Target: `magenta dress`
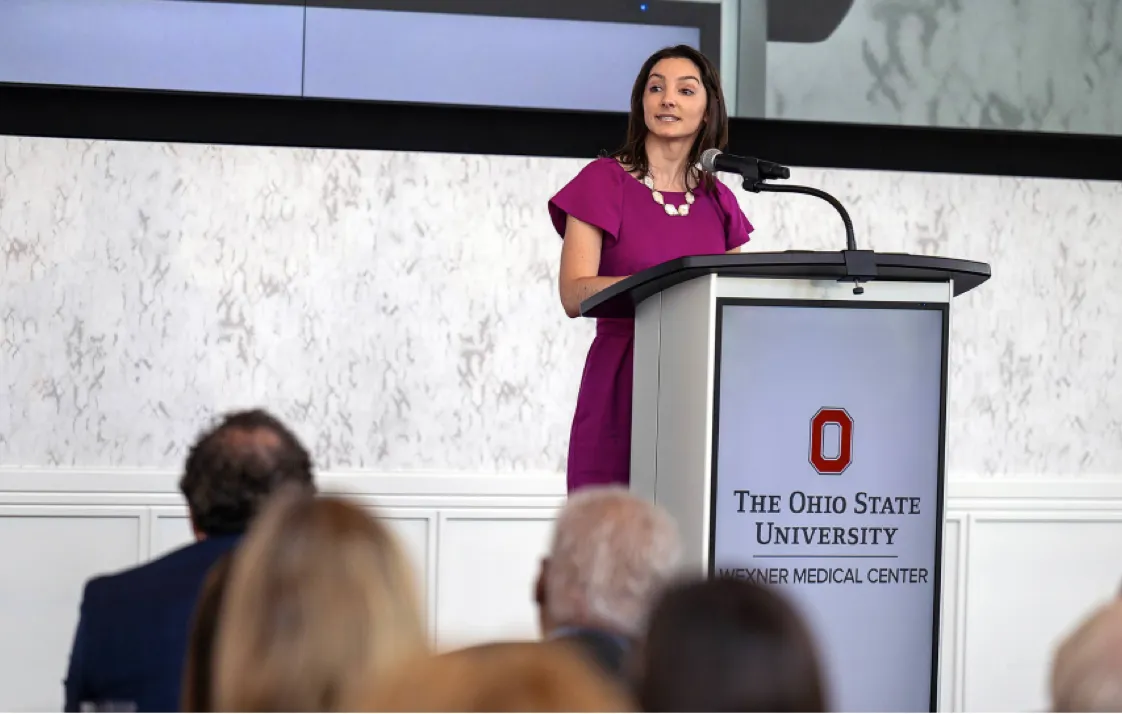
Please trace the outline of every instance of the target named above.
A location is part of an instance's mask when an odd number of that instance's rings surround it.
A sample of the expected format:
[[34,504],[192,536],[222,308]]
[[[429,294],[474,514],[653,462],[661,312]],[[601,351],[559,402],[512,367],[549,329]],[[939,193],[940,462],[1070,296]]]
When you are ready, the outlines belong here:
[[[602,229],[604,237],[599,272],[600,276],[629,276],[669,260],[686,256],[724,253],[746,243],[753,228],[740,209],[730,189],[720,182],[715,196],[698,189],[688,216],[670,216],[653,198],[650,189],[624,170],[614,158],[600,158],[589,164],[548,203],[549,212],[556,231],[563,237],[567,214]],[[593,484],[629,484],[633,373],[633,319],[597,319],[596,335],[587,356],[570,435],[567,474],[568,493]],[[662,192],[666,202],[677,206],[685,203],[684,193]]]

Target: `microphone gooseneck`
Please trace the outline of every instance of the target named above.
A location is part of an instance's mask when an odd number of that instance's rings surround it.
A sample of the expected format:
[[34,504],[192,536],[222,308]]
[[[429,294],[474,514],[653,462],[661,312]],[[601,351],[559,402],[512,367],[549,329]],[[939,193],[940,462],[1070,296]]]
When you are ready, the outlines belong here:
[[794,184],[782,185],[768,184],[768,180],[780,180],[788,178],[790,174],[789,168],[776,163],[751,157],[743,157],[727,154],[714,147],[703,152],[700,162],[702,169],[709,173],[725,172],[738,174],[742,177],[744,190],[752,192],[796,193],[816,197],[829,203],[841,217],[845,230],[847,251],[857,251],[852,221],[844,205],[829,193],[816,188]]
[[857,250],[853,225],[848,212],[838,200],[827,192],[811,187],[799,185],[780,185],[768,184],[762,181],[756,182],[753,187],[749,187],[746,180],[744,189],[754,192],[796,193],[813,196],[821,199],[833,206],[843,221],[846,237],[847,250],[853,251]]

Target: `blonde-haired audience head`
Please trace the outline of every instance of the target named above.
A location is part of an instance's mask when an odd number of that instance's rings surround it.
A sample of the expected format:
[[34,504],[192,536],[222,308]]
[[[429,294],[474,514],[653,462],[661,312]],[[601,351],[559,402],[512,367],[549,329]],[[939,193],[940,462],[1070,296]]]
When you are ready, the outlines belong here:
[[359,507],[343,499],[283,492],[269,503],[237,550],[223,602],[215,648],[213,701],[216,711],[337,711],[349,691],[377,683],[388,669],[425,651],[426,637],[414,575],[405,556],[387,527]]
[[1053,663],[1051,681],[1052,710],[1058,712],[1122,712],[1122,600],[1116,599],[1099,608],[1086,619],[1065,639],[1057,650]]
[[619,712],[636,711],[630,697],[603,673],[568,645],[560,643],[496,643],[473,647],[412,661],[382,683],[371,689],[371,693],[352,702],[355,711],[396,712]]

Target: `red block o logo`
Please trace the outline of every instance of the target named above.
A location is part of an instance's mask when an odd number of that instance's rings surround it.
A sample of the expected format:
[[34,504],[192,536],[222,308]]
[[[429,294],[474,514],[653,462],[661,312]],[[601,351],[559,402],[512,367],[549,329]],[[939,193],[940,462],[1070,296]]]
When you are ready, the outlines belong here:
[[[819,474],[830,475],[842,474],[852,462],[853,418],[842,408],[821,408],[811,420],[810,462]],[[840,427],[839,450],[836,458],[827,458],[824,453],[824,437],[826,425],[835,424]]]

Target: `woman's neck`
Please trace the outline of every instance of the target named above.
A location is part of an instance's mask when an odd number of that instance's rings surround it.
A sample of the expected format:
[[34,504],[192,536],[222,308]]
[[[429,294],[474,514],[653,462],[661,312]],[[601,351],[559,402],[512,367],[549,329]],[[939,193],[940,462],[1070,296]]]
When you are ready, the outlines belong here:
[[657,189],[667,191],[684,191],[688,188],[685,184],[686,178],[686,169],[693,142],[692,138],[686,139],[665,140],[648,133],[645,143],[649,169]]

